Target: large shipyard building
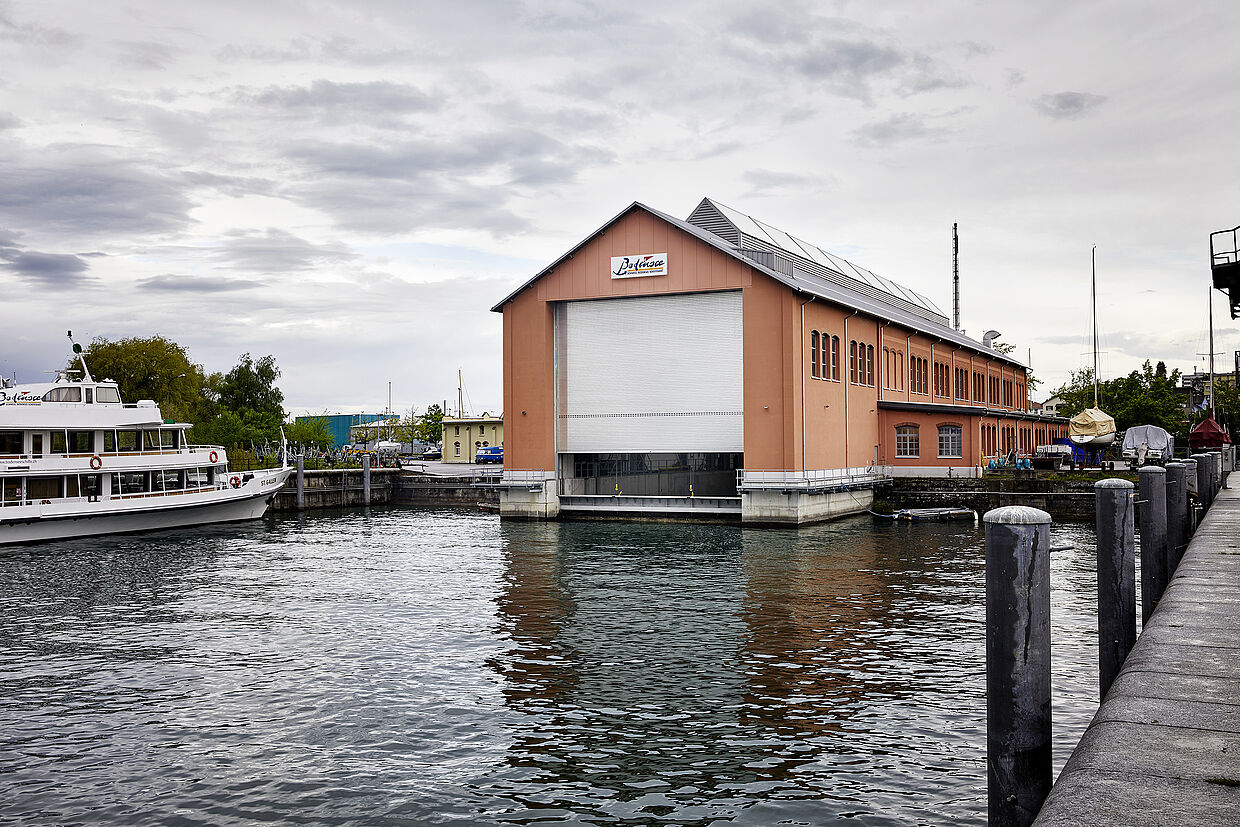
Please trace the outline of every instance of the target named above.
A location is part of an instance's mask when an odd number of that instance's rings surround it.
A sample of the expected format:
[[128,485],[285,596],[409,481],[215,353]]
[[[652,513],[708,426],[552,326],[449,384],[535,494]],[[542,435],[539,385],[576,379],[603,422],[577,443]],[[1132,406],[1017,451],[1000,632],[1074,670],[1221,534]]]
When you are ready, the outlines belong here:
[[989,458],[1015,451],[1026,453],[1066,432],[1062,421],[1028,413],[1025,365],[953,330],[947,318],[928,298],[707,198],[683,221],[635,202],[493,308],[504,315],[505,456],[500,508],[503,516],[547,519],[575,515],[712,515],[752,523],[802,523],[861,511],[872,503],[874,486],[892,475],[976,475]]

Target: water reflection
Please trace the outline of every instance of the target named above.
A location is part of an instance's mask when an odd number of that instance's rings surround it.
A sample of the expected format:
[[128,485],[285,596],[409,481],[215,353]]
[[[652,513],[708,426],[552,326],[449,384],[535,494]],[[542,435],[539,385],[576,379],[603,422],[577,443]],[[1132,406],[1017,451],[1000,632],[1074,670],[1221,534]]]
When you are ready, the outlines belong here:
[[[167,535],[56,544],[1,553],[0,638],[0,775],[7,782],[0,823],[409,824],[807,824],[847,818],[861,824],[984,823],[984,651],[982,532],[970,525],[897,525],[860,519],[792,531],[633,523],[507,523],[469,511],[376,510],[329,513]],[[1062,763],[1097,704],[1091,532],[1081,528],[1072,549],[1052,557],[1056,761]]]
[[497,602],[502,629],[513,644],[493,665],[504,677],[506,700],[535,721],[510,749],[510,764],[536,770],[538,780],[565,798],[544,803],[637,820],[673,815],[677,823],[707,823],[720,818],[775,823],[773,807],[787,817],[868,814],[892,824],[924,809],[957,819],[978,816],[984,718],[980,588],[982,563],[976,530],[942,526],[894,527],[866,519],[798,531],[743,530],[738,528],[594,523],[501,526],[505,575]]

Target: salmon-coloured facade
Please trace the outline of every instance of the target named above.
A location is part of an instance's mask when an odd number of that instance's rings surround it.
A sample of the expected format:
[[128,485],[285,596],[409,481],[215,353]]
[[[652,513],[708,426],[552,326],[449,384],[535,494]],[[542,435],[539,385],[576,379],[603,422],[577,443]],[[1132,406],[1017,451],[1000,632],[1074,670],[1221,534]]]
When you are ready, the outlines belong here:
[[[505,488],[500,510],[509,516],[554,517],[567,510],[703,510],[700,492],[708,486],[721,511],[739,513],[746,522],[804,522],[848,512],[886,474],[975,475],[990,458],[1011,452],[1028,453],[1066,433],[1065,421],[1028,413],[1025,366],[953,330],[929,300],[707,199],[686,223],[635,203],[494,308],[504,315]],[[601,371],[633,385],[624,398],[594,399],[607,388],[588,393],[579,387]],[[657,275],[628,276],[616,261],[647,255],[663,268]],[[720,371],[704,391],[690,389],[670,402],[666,397],[710,369]],[[684,434],[685,446],[646,450],[669,430]],[[641,320],[666,309],[668,319],[697,319],[644,329]],[[577,497],[579,491],[596,489],[603,473],[610,500]],[[617,312],[638,307],[642,311],[619,327],[608,322]],[[621,502],[627,487],[656,502]],[[719,321],[739,306],[739,332]],[[743,422],[733,438],[705,432],[733,427],[737,415]],[[631,444],[611,439],[607,429],[627,428]],[[651,339],[668,342],[663,355],[650,359]],[[736,490],[718,489],[732,467]],[[721,369],[735,349],[739,349],[737,368]],[[689,494],[673,489],[680,476],[690,481]],[[572,486],[574,478],[591,479],[595,486]]]

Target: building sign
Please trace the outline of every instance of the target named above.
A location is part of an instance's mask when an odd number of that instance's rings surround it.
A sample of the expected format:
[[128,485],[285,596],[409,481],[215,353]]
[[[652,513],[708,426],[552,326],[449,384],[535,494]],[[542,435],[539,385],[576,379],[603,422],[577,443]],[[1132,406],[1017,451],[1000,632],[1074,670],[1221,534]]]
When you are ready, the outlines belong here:
[[652,254],[641,254],[629,256],[617,256],[611,258],[611,278],[614,279],[668,275],[668,257],[666,253],[656,253]]

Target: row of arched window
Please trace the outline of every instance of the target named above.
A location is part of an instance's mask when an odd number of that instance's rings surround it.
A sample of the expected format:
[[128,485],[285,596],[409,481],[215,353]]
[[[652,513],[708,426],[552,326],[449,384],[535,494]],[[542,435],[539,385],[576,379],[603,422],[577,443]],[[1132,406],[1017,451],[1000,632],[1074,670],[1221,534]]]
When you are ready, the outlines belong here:
[[811,375],[815,378],[839,381],[840,340],[838,336],[833,336],[814,330],[811,334]]
[[[911,356],[908,360],[908,388],[914,393],[930,395],[933,383],[933,396],[970,401],[970,373],[972,373],[972,401],[1021,408],[1027,407],[1027,390],[1024,382],[991,377],[943,362],[933,362],[919,356]],[[841,337],[814,330],[810,334],[810,357],[811,377],[840,382]],[[869,386],[875,385],[875,346],[856,340],[849,340],[848,375],[851,384]],[[883,388],[905,391],[904,352],[883,346]]]

